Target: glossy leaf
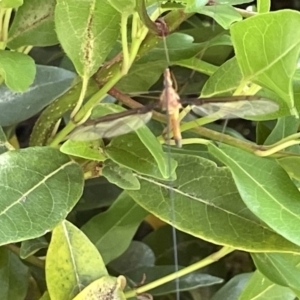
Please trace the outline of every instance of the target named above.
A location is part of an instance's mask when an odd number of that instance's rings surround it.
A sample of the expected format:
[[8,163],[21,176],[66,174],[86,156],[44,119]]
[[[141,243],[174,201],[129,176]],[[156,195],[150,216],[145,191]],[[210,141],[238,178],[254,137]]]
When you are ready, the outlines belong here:
[[47,253],[46,262],[46,275],[48,291],[51,299],[72,299],[87,286],[97,279],[108,274],[100,254],[94,246],[84,234],[80,230],[70,223],[64,220],[61,224],[56,227],[53,231],[51,242]]
[[262,274],[274,283],[300,291],[298,279],[300,275],[300,255],[279,253],[259,253],[257,254],[252,254],[252,257],[257,268]]
[[98,249],[102,256],[106,264],[117,257],[125,251],[129,245],[132,238],[141,222],[148,213],[138,205],[127,195],[123,193],[106,212],[97,215],[89,220],[82,228],[82,230]]
[[282,300],[280,299],[289,300],[295,300],[295,294],[290,290],[282,286],[273,283],[263,276],[260,272],[256,271],[251,277],[238,299],[241,300],[255,299],[260,300]]
[[6,152],[0,156],[0,180],[2,184],[0,187],[0,192],[2,196],[1,207],[0,223],[2,230],[0,234],[0,245],[34,238],[43,235],[50,230],[65,218],[69,212],[78,201],[83,189],[83,175],[79,166],[67,156],[62,154],[56,149],[44,147],[30,148]]
[[[155,176],[159,176],[159,178],[169,178],[173,174],[176,164],[172,161],[168,162],[167,157],[163,151],[161,146],[156,139],[153,134],[146,126],[142,126],[149,120],[151,113],[146,114],[129,116],[111,121],[105,122],[100,122],[94,125],[85,126],[81,126],[74,130],[69,136],[73,140],[98,139],[102,137],[111,137],[120,134],[124,134],[135,130],[136,134],[128,134],[114,138],[108,147],[106,147],[105,152],[109,158],[118,163],[133,170],[144,172],[149,172]],[[92,120],[105,115],[125,110],[117,105],[104,103],[106,104],[98,104],[92,111]],[[144,158],[141,164],[136,164],[136,159],[140,153]],[[153,164],[158,166],[158,168],[153,169]],[[126,151],[126,155],[121,153]],[[169,169],[169,162],[171,166]]]
[[300,172],[299,167],[300,161],[300,157],[296,157],[290,156],[292,157],[285,157],[278,159],[278,162],[281,167],[289,174],[289,176],[299,181],[300,181]]
[[22,53],[15,52],[4,50],[0,50],[0,73],[4,80],[8,88],[16,92],[23,92],[27,90],[32,83],[34,79],[36,72],[35,64],[32,58]]
[[[284,138],[288,137],[290,135],[294,134],[298,132],[298,128],[300,123],[299,119],[298,119],[293,116],[286,116],[288,117],[279,118],[274,128],[264,143],[266,145],[271,145],[278,142]],[[300,150],[299,145],[294,145],[294,146],[287,148],[286,151],[296,153],[300,153]]]
[[121,13],[129,14],[133,13],[136,5],[135,0],[108,0],[108,1],[115,9]]
[[120,28],[120,14],[106,1],[100,1],[62,0],[58,0],[55,10],[55,22],[57,34],[60,42],[63,48],[74,64],[77,71],[80,75],[88,78],[93,75],[104,61],[111,50],[111,48],[117,40]]
[[20,257],[23,259],[25,259],[30,256],[33,255],[40,250],[48,247],[49,244],[44,235],[41,237],[30,240],[23,241],[21,245],[20,252]]
[[[133,240],[130,244],[126,251],[116,259],[109,263],[109,268],[120,274],[124,274],[128,272],[133,272],[138,269],[142,267],[150,266],[154,266],[155,260],[155,256],[151,248],[144,243]],[[142,274],[136,275],[138,276]]]
[[208,147],[211,154],[227,165],[231,171],[240,194],[244,202],[251,211],[282,236],[294,243],[299,245],[300,241],[297,226],[298,223],[300,227],[300,193],[283,169],[273,159],[259,157],[236,148],[225,145],[218,147],[210,143]]
[[[231,95],[237,88],[241,82],[243,77],[239,66],[235,57],[228,60],[218,68],[210,78],[206,82],[201,92],[201,96],[206,97],[212,97],[218,94],[226,94]],[[230,76],[227,75],[230,74]]]
[[[207,242],[181,231],[176,231],[176,239],[177,243],[176,248],[178,259],[181,265],[186,266],[190,265],[196,261],[200,261],[215,251],[217,246]],[[153,251],[155,255],[157,265],[169,265],[174,264],[174,243],[172,234],[172,230],[173,230],[171,226],[163,226],[148,234],[142,241],[147,244]],[[217,268],[222,270],[222,268],[219,261]],[[206,273],[209,270],[205,269]],[[218,274],[213,274],[216,276]]]
[[0,7],[5,9],[6,8],[16,8],[22,5],[23,4],[23,0],[2,0],[0,4]]
[[17,255],[12,252],[4,247],[0,247],[0,267],[1,297],[3,299],[9,299],[22,300],[26,297],[28,287],[29,279],[28,267],[23,264]]
[[39,0],[33,0],[29,1],[25,1],[24,3],[17,11],[9,31],[7,43],[8,47],[12,49],[16,49],[23,46],[49,46],[53,45],[58,44],[58,41],[54,26],[54,10],[56,1],[54,0],[47,1]]
[[232,6],[224,4],[225,5],[220,5],[206,6],[195,12],[197,12],[201,14],[203,14],[213,18],[213,19],[225,29],[229,29],[232,24],[232,23],[237,22],[242,20],[242,17]]
[[[72,299],[76,300],[97,299],[121,300],[125,300],[126,298],[123,292],[124,285],[126,285],[126,281],[125,278],[123,277],[116,278],[109,276],[104,276],[99,279],[93,282],[88,286],[79,294],[74,298]],[[124,278],[125,279],[118,279],[120,278]]]
[[60,147],[60,151],[63,153],[74,156],[79,157],[90,160],[100,161],[104,161],[106,158],[101,149],[101,143],[98,141],[85,142],[79,141],[68,140]]
[[[160,77],[164,70],[168,65],[166,58],[166,54],[164,42],[162,41],[157,45],[143,57],[133,64],[127,75],[122,78],[116,85],[117,88],[124,92],[129,93],[143,92],[149,89]],[[200,43],[196,43],[193,37],[187,34],[179,33],[173,33],[166,38],[169,60],[170,58],[171,63],[176,64],[185,59],[193,59],[197,54],[201,55],[203,50],[206,50],[210,47],[221,45],[231,45],[231,42],[228,36],[214,37],[208,39],[208,41]]]
[[75,75],[75,74],[66,70],[55,67],[45,66],[37,66],[37,72],[35,80],[28,90],[24,93],[15,93],[11,91],[3,85],[0,86],[0,93],[1,97],[0,104],[0,126],[8,126],[25,120],[31,117],[40,111],[57,97],[64,92],[70,87]]
[[257,4],[257,12],[260,13],[268,13],[270,11],[271,5],[271,1],[258,1]]
[[85,211],[92,210],[100,208],[104,208],[110,206],[119,195],[122,191],[116,186],[111,184],[103,177],[98,177],[90,179],[85,182],[85,186],[82,197],[78,204],[76,206],[76,210],[80,212],[81,211]]
[[222,300],[227,299],[234,300],[238,300],[240,295],[245,287],[245,286],[251,277],[251,273],[244,273],[246,274],[241,274],[236,276],[232,278],[220,289],[219,289],[217,293],[215,293],[211,300]]
[[[140,140],[136,134],[132,133],[114,138],[110,144],[105,151],[108,157],[117,163],[139,173],[145,174],[151,176],[155,178],[164,179],[174,176],[174,172],[176,167],[176,162],[172,160],[169,162],[167,157],[163,152],[161,146],[155,141],[154,147],[158,148],[159,152],[155,153],[160,160],[158,164],[157,160],[156,160],[145,146]],[[169,163],[171,164],[169,172],[168,165]]]
[[[299,250],[299,247],[286,240],[269,228],[254,216],[247,208],[240,197],[233,180],[228,169],[224,167],[218,167],[215,163],[203,158],[185,155],[174,155],[179,165],[176,170],[178,179],[170,185],[170,183],[160,181],[140,175],[137,176],[141,184],[141,191],[127,191],[131,197],[143,207],[164,221],[173,225],[180,230],[216,244],[225,245],[248,251],[256,252],[263,251],[287,251],[291,252]],[[172,193],[168,192],[172,187]]]
[[132,171],[124,167],[121,167],[117,164],[110,160],[107,160],[104,164],[102,171],[102,175],[107,178],[108,181],[114,184],[115,184],[121,188],[127,190],[139,190],[140,186],[138,179],[135,177]]
[[[270,13],[257,15],[235,24],[231,27],[231,31],[236,57],[244,77],[244,81],[252,81],[275,92],[288,104],[289,108],[294,108],[294,100],[292,88],[292,79],[295,72],[300,49],[300,32],[293,30],[300,25],[300,16],[299,12],[286,10]],[[279,37],[281,44],[277,43]]]
[[41,300],[51,300],[51,299],[48,292],[46,290],[43,295],[40,299]]

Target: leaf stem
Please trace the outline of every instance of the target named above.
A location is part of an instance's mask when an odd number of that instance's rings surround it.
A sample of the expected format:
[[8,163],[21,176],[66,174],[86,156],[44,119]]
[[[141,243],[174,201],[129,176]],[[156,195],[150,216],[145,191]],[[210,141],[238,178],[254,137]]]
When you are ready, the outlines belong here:
[[12,9],[10,8],[8,9],[7,10],[6,8],[3,22],[2,33],[2,40],[5,44],[6,46],[8,35],[8,30],[11,17]]
[[122,75],[126,75],[130,67],[129,58],[128,42],[127,37],[127,24],[129,15],[126,13],[122,13],[121,18],[121,31],[122,49],[123,56],[122,67]]
[[82,79],[82,85],[80,95],[75,107],[72,112],[70,116],[71,119],[74,119],[75,116],[80,109],[84,100],[86,93],[89,80],[89,78],[85,76]]
[[210,255],[204,259],[183,269],[179,270],[179,271],[166,276],[155,281],[125,293],[125,298],[130,298],[143,293],[150,290],[162,285],[166,283],[181,277],[206,266],[213,263],[217,261],[228,254],[234,251],[235,249],[231,247],[225,246],[218,251]]
[[74,118],[75,123],[71,122],[68,123],[55,137],[50,144],[50,146],[54,147],[58,145],[75,127],[77,122],[78,122],[83,118],[84,118],[87,113],[91,111],[91,110],[97,102],[101,101],[106,95],[109,90],[119,81],[122,76],[121,72],[119,69],[104,86],[97,92],[92,96],[86,104],[82,106],[81,110],[78,112]]
[[267,149],[270,149],[278,145],[280,145],[288,141],[295,140],[299,138],[300,138],[300,134],[299,132],[294,134],[293,134],[286,137],[280,140],[280,141],[270,145],[267,145],[263,146]]
[[294,145],[300,144],[300,140],[291,140],[271,148],[267,150],[257,150],[253,152],[258,156],[264,157],[269,156],[280,151],[281,150]]

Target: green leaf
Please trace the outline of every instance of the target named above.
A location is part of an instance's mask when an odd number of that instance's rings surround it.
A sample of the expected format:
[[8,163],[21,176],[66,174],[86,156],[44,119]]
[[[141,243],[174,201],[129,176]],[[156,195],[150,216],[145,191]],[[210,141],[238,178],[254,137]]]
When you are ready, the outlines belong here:
[[76,296],[73,300],[99,299],[116,300],[127,300],[123,292],[123,289],[126,284],[126,280],[122,275],[117,278],[109,276],[104,276],[96,280],[84,289],[81,293]]
[[205,6],[195,12],[206,15],[212,18],[225,29],[229,29],[231,25],[235,22],[241,21],[242,17],[232,6],[224,4],[224,5]]
[[300,265],[299,267],[300,259],[300,255],[279,253],[260,253],[251,255],[257,268],[260,272],[272,282],[282,286],[288,287],[295,290],[300,290],[299,285],[298,279],[300,275]]
[[16,92],[23,92],[27,90],[34,80],[36,72],[35,64],[32,58],[22,53],[9,51],[5,50],[0,50],[0,73],[2,77],[3,77],[8,88]]
[[45,147],[30,148],[6,152],[0,156],[0,163],[1,167],[0,176],[1,209],[0,222],[2,230],[0,234],[0,245],[29,239],[41,236],[47,231],[51,229],[64,219],[77,202],[82,193],[83,185],[83,176],[81,168],[73,161],[56,149]]
[[44,249],[48,248],[49,243],[48,242],[44,236],[30,240],[23,241],[21,245],[20,252],[20,257],[23,259],[25,259],[30,256],[33,255],[40,250],[46,248]]
[[[174,264],[174,251],[177,251],[178,260],[182,266],[187,266],[206,257],[215,251],[216,246],[193,236],[185,233],[181,231],[176,231],[176,238],[177,244],[174,250],[174,244],[172,232],[173,228],[170,226],[163,226],[153,231],[144,238],[143,241],[145,243],[152,249],[155,255],[156,259],[156,265],[169,265]],[[222,268],[219,263],[217,268]],[[205,273],[209,271],[209,269],[205,269]]]
[[106,160],[104,164],[102,171],[102,175],[107,178],[108,181],[118,186],[123,189],[130,190],[139,190],[140,186],[138,179],[134,176],[133,172],[127,168],[123,167],[121,167],[117,164],[110,160]]
[[32,0],[30,1],[25,1],[23,5],[18,9],[14,18],[8,34],[7,46],[11,49],[16,49],[22,46],[49,46],[58,44],[58,41],[54,26],[54,10],[56,1],[54,0],[47,1],[39,0]]
[[[294,97],[292,89],[292,81],[296,68],[300,47],[300,32],[294,29],[300,27],[300,13],[295,11],[287,10],[257,15],[235,24],[231,27],[232,40],[234,45],[236,57],[244,77],[244,81],[252,81],[277,93],[287,104],[290,109],[294,107]],[[281,43],[277,42],[281,39]]]
[[180,66],[194,70],[198,72],[201,72],[209,76],[211,76],[214,72],[218,70],[218,67],[215,66],[211,64],[205,62],[195,57],[189,59],[177,61],[176,64],[176,65]]
[[[235,57],[233,57],[225,62],[222,66],[219,67],[216,71],[206,82],[201,92],[201,96],[206,97],[212,97],[219,94],[226,94],[231,95],[237,88],[242,80],[243,77],[238,64]],[[227,75],[230,74],[230,76]]]
[[23,264],[20,260],[18,256],[12,252],[8,248],[2,247],[0,249],[0,265],[1,273],[0,271],[1,293],[1,299],[8,299],[21,300],[25,299],[27,292],[29,280],[29,276],[28,267]]
[[244,273],[246,274],[241,274],[236,276],[232,278],[220,289],[214,295],[211,299],[212,300],[223,300],[227,298],[228,299],[233,300],[237,300],[241,299],[239,297],[245,287],[247,283],[251,277],[251,273]]
[[34,82],[25,93],[15,93],[11,91],[3,85],[0,86],[0,93],[1,97],[0,106],[0,125],[5,126],[13,125],[29,118],[41,111],[46,106],[57,98],[59,95],[68,90],[72,83],[75,74],[69,71],[60,68],[49,66],[37,66],[37,74]]
[[268,13],[270,11],[271,5],[271,0],[263,1],[265,0],[258,0],[257,3],[257,11],[259,14],[264,13]]
[[258,300],[276,300],[280,299],[289,300],[295,300],[295,294],[291,290],[281,286],[275,284],[263,276],[260,272],[256,271],[251,277],[238,299],[241,300],[257,299]]
[[277,161],[282,168],[288,173],[290,177],[294,178],[299,181],[300,181],[300,171],[299,167],[300,161],[300,157],[296,157],[290,156],[292,157],[284,157],[277,160]]
[[[102,122],[94,125],[78,127],[70,134],[70,138],[75,140],[88,137],[89,136],[93,139],[108,135],[109,137],[121,134],[121,135],[114,138],[105,150],[105,154],[115,162],[136,171],[155,176],[160,176],[157,178],[169,178],[174,172],[176,165],[174,161],[168,161],[167,157],[163,151],[161,146],[151,131],[146,126],[138,127],[144,124],[144,120],[145,114],[142,115],[134,115],[107,122]],[[123,107],[113,104],[104,103],[96,105],[92,112],[91,119],[95,119],[104,115],[124,111]],[[143,158],[140,164],[136,164],[136,160],[139,156],[140,153]],[[134,130],[136,132],[134,133],[123,135]],[[158,169],[153,167],[153,164],[157,165]]]
[[79,211],[84,211],[93,210],[101,208],[102,209],[110,206],[119,195],[121,191],[117,186],[113,185],[107,181],[104,177],[96,177],[98,178],[93,178],[86,181],[84,191],[81,200],[77,203],[76,207],[76,211],[81,212]]
[[298,245],[300,244],[300,239],[297,228],[298,223],[300,227],[300,212],[299,191],[285,172],[276,161],[269,158],[265,158],[259,157],[239,149],[223,144],[219,148],[213,144],[211,142],[208,146],[209,152],[224,163],[231,171],[240,194],[247,207],[257,216],[267,224],[274,230],[290,241]]
[[292,134],[297,133],[300,121],[296,118],[293,116],[286,116],[288,117],[280,118],[278,119],[276,124],[274,128],[266,140],[264,144],[266,145],[270,145],[278,142]]
[[259,146],[260,145],[264,144],[265,141],[273,129],[273,128],[276,123],[276,121],[267,121],[263,122],[258,122],[256,128],[256,142]]
[[[161,179],[165,179],[170,178],[174,176],[174,172],[176,168],[176,163],[172,160],[169,161],[167,157],[163,152],[160,143],[159,145],[156,139],[154,144],[151,147],[152,150],[155,146],[158,150],[154,157],[134,132],[129,134],[125,135],[114,138],[111,142],[107,148],[106,146],[105,152],[110,159],[119,164],[139,173],[151,176],[155,178]],[[147,129],[145,128],[140,128],[139,131],[142,129]],[[148,137],[144,137],[145,140]],[[149,131],[151,135],[153,134]]]
[[12,8],[16,8],[22,5],[23,5],[23,0],[2,0],[0,4],[0,8],[3,9]]
[[102,153],[101,146],[102,143],[98,140],[89,142],[79,141],[68,140],[60,147],[60,151],[63,153],[74,156],[79,157],[90,160],[100,161],[104,161],[107,157]]
[[228,35],[218,35],[215,37],[209,38],[208,41],[201,43],[195,43],[193,37],[187,34],[179,33],[173,33],[166,38],[166,46],[162,41],[153,49],[143,57],[134,63],[127,75],[122,78],[117,84],[116,87],[126,93],[135,92],[135,93],[139,91],[144,92],[150,88],[160,77],[166,67],[168,67],[168,63],[166,59],[166,52],[165,47],[167,47],[169,58],[172,64],[181,65],[183,59],[184,60],[193,59],[197,54],[201,55],[203,50],[207,50],[208,48],[223,45],[231,45],[231,41]]
[[51,299],[72,299],[86,287],[95,280],[108,274],[102,259],[98,251],[85,235],[80,230],[70,223],[66,221],[64,221],[54,229],[51,240],[46,259],[46,275],[48,291]]
[[124,274],[131,271],[136,270],[142,267],[149,266],[154,266],[155,260],[155,256],[151,248],[144,243],[133,240],[130,244],[128,248],[118,257],[109,263],[109,268],[120,274]]
[[51,300],[48,292],[46,290],[43,295],[40,299],[41,300]]
[[[297,133],[300,122],[300,120],[298,119],[293,116],[286,116],[288,117],[278,118],[277,122],[274,128],[264,143],[264,145],[271,145],[280,141],[284,138],[288,137],[290,135]],[[287,148],[286,151],[296,153],[300,153],[300,150],[299,145],[295,145]]]
[[106,264],[114,259],[124,252],[128,247],[138,227],[147,214],[147,212],[134,202],[127,194],[123,193],[106,212],[97,215],[89,220],[82,228],[82,230],[97,248],[101,254]]
[[[134,10],[136,5],[135,0],[108,0],[108,1],[111,5],[113,7],[118,11],[121,13],[128,14],[128,15],[132,13],[133,13]],[[138,0],[141,1],[145,1],[143,0]]]
[[[177,165],[176,161],[175,161],[169,157],[164,152],[162,146],[158,143],[156,139],[147,126],[143,128],[141,128],[137,131],[136,132],[142,142],[146,147],[149,152],[150,152],[156,163],[160,172],[162,175],[164,179],[169,179],[174,178],[175,172]],[[132,152],[132,145],[128,145],[131,150]],[[140,148],[139,151],[141,150]]]
[[106,1],[98,1],[94,0],[90,1],[72,0],[58,0],[55,10],[55,21],[58,38],[64,50],[73,62],[78,73],[83,77],[91,77],[98,69],[100,65],[104,62],[112,47],[115,43],[119,35],[120,27],[120,14]]
[[248,251],[266,251],[270,252],[275,251],[288,252],[299,251],[299,247],[293,244],[274,232],[252,214],[247,208],[240,197],[230,173],[227,168],[218,166],[209,160],[198,157],[185,155],[174,155],[178,163],[176,171],[178,179],[172,183],[158,181],[141,175],[137,175],[141,185],[140,191],[127,191],[128,194],[138,203],[147,210],[166,222],[173,225],[180,230],[205,240],[217,244],[229,246]]
[[194,12],[198,10],[200,10],[210,1],[208,0],[198,0],[196,1],[180,1],[183,2],[187,2],[187,4],[185,8],[185,11],[188,12]]
[[[206,274],[200,273],[204,271],[196,271],[182,277],[178,278],[179,290],[182,291],[187,291],[197,289],[195,288],[205,287],[217,284],[221,284],[224,280],[220,278]],[[175,271],[183,269],[183,267],[178,266],[178,269],[174,266],[159,265],[161,266],[140,267],[140,268],[124,274],[129,278],[139,284],[140,280],[141,274],[147,274],[145,284],[152,282],[170,274],[174,273]],[[164,295],[177,292],[177,283],[173,281],[162,285],[154,289],[150,290],[151,295],[155,296]]]

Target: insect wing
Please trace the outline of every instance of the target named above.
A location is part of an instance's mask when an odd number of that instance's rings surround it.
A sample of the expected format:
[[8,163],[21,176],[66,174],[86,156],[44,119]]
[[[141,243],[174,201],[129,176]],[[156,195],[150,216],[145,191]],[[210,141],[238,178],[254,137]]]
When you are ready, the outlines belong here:
[[195,113],[201,116],[206,116],[214,114],[219,114],[221,119],[231,119],[249,117],[264,115],[270,113],[277,111],[279,107],[277,103],[266,99],[262,99],[258,100],[252,100],[254,101],[243,100],[232,102],[226,102],[206,103],[200,106],[194,106],[192,109]]
[[144,125],[150,120],[152,116],[152,112],[145,113],[147,114],[133,115],[127,116],[122,118],[108,121],[104,122],[100,122],[92,125],[82,125],[75,129],[69,136],[70,139],[76,141],[87,141],[94,140],[102,138],[110,138],[128,133],[134,131],[138,129]]

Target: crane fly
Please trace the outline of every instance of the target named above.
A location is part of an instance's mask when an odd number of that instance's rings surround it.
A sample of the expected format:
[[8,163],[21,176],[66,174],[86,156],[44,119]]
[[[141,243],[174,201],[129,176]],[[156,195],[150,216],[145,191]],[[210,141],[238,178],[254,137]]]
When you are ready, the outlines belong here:
[[218,119],[228,119],[258,116],[270,113],[277,111],[279,107],[277,103],[267,99],[263,99],[255,96],[239,96],[223,97],[205,98],[187,99],[181,100],[174,88],[169,69],[167,68],[164,73],[164,88],[161,94],[159,103],[153,103],[139,108],[135,108],[120,112],[110,114],[96,119],[90,120],[79,126],[69,135],[70,140],[87,141],[102,138],[110,138],[137,130],[151,119],[152,115],[152,110],[159,108],[167,113],[168,120],[173,133],[174,139],[177,146],[181,147],[181,137],[179,115],[180,109],[185,105],[192,105],[193,112],[201,116],[205,116],[212,115]]

